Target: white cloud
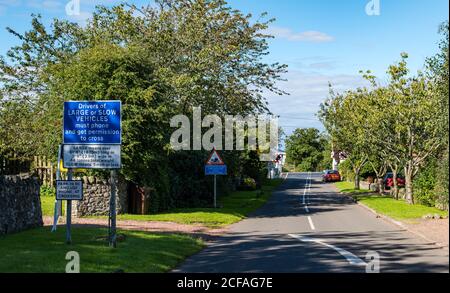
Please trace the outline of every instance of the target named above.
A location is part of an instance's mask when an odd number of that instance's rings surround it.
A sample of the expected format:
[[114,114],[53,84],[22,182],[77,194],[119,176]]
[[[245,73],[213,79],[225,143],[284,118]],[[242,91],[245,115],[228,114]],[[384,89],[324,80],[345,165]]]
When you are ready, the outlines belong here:
[[295,32],[288,28],[274,26],[267,29],[265,33],[275,36],[277,38],[284,39],[289,41],[298,42],[315,42],[317,43],[330,42],[334,41],[334,37],[322,32],[318,31],[313,31]]
[[357,75],[341,74],[330,74],[308,73],[301,71],[292,70],[285,76],[288,81],[279,83],[279,87],[288,92],[290,96],[279,96],[268,93],[266,96],[269,103],[270,110],[276,115],[281,115],[280,122],[281,126],[285,126],[285,130],[288,134],[297,127],[301,128],[308,127],[313,127],[323,129],[321,122],[317,119],[316,114],[320,108],[320,104],[329,96],[329,83],[331,83],[336,91],[341,92],[350,89],[352,89],[369,84],[361,77]]

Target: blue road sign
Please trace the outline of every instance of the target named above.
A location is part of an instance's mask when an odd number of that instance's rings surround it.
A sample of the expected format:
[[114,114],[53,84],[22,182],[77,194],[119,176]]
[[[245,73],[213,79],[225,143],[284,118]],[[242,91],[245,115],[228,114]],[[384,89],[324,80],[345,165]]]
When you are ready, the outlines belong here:
[[63,144],[93,144],[97,145],[102,144],[121,144],[121,101],[70,101],[64,103],[64,117]]
[[227,175],[227,166],[225,165],[206,165],[205,168],[205,174],[206,176],[217,175]]

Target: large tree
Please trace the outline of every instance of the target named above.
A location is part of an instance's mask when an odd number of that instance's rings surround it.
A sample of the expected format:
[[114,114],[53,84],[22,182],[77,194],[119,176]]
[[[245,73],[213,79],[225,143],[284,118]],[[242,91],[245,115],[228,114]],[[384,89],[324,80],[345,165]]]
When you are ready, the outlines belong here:
[[[272,37],[263,33],[272,20],[262,21],[252,21],[252,15],[244,15],[240,11],[234,10],[223,0],[156,0],[157,5],[138,8],[133,5],[122,4],[111,8],[99,7],[85,27],[56,19],[49,28],[44,26],[39,17],[33,17],[31,30],[23,34],[10,29],[8,30],[22,40],[22,44],[11,49],[6,56],[0,59],[0,82],[3,99],[14,100],[24,104],[37,113],[45,113],[50,106],[61,107],[62,98],[57,102],[51,101],[52,105],[42,101],[53,94],[50,84],[54,84],[55,76],[63,74],[66,66],[74,63],[81,53],[90,48],[109,45],[115,45],[138,53],[138,58],[146,59],[146,64],[152,64],[152,77],[160,84],[160,92],[175,111],[181,114],[189,114],[193,106],[202,106],[205,114],[244,114],[267,112],[267,104],[262,95],[263,90],[267,90],[282,94],[275,84],[286,70],[286,66],[278,63],[268,64],[261,60],[268,52],[267,39]],[[33,142],[41,152],[47,151],[47,146],[40,149],[40,139]],[[40,132],[41,125],[27,128]],[[54,154],[56,149],[54,142],[53,147],[48,150]],[[93,99],[98,97],[90,96],[83,99]],[[74,89],[66,89],[74,93]]]
[[366,135],[366,131],[370,125],[367,119],[365,110],[366,106],[366,102],[365,98],[368,92],[367,88],[360,88],[354,91],[347,91],[343,93],[337,93],[330,87],[330,98],[322,104],[319,112],[319,116],[331,137],[335,151],[340,151],[344,153],[352,168],[354,176],[355,189],[360,190],[360,174],[362,169],[368,162],[371,147]]
[[[328,141],[321,135],[319,130],[314,128],[305,128],[303,129],[296,129],[293,134],[286,139],[286,148],[287,158],[289,162],[300,166],[301,171],[317,171],[323,161],[324,151],[327,146]],[[331,153],[327,155],[330,157]]]
[[443,141],[443,145],[442,149],[437,157],[438,163],[435,172],[436,179],[435,191],[437,198],[438,205],[442,208],[448,209],[449,205],[449,111],[449,29],[449,22],[447,21],[440,26],[439,32],[441,33],[442,37],[439,45],[440,49],[439,53],[427,60],[427,71],[430,79],[435,83],[440,103],[439,109],[441,110],[441,114],[437,117],[439,120],[439,127],[442,131],[441,137]]
[[396,156],[404,167],[404,173],[406,181],[406,196],[409,203],[414,203],[413,190],[413,179],[424,165],[427,159],[435,155],[443,145],[442,134],[442,130],[439,123],[441,112],[440,107],[439,96],[436,91],[435,84],[420,73],[415,77],[407,77],[408,73],[407,62],[408,54],[403,54],[402,59],[398,64],[390,66],[389,71],[391,78],[389,89],[395,101],[390,105],[389,112],[396,118],[396,126],[392,134],[398,138],[395,146],[398,151]]
[[[0,152],[14,153],[26,157],[41,155],[56,158],[57,147],[61,142],[62,105],[65,100],[94,100],[121,99],[123,104],[123,158],[124,162],[123,175],[133,182],[157,187],[162,184],[167,194],[169,161],[175,152],[169,147],[169,134],[174,130],[169,127],[169,119],[176,114],[190,115],[194,106],[201,106],[204,114],[219,114],[246,115],[252,113],[268,113],[267,103],[262,94],[265,90],[283,94],[275,85],[287,68],[281,64],[268,64],[262,60],[268,53],[268,39],[272,37],[264,33],[272,20],[263,16],[258,20],[233,9],[223,0],[157,0],[156,4],[140,8],[125,3],[111,8],[99,7],[85,26],[57,19],[49,26],[44,25],[39,16],[33,16],[31,29],[23,34],[8,28],[11,33],[20,39],[21,44],[10,49],[6,56],[0,58],[0,138]],[[229,158],[239,163],[239,154]],[[229,162],[237,171],[240,165]],[[191,154],[197,159],[200,154]]]

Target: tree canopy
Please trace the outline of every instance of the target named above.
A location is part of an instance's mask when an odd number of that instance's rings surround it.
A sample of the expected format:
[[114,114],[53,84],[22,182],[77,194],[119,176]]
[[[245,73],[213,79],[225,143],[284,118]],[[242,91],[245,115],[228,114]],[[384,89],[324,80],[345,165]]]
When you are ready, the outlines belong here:
[[[169,193],[169,162],[176,154],[170,147],[170,117],[181,114],[190,115],[193,107],[202,107],[203,114],[240,115],[270,113],[262,93],[267,90],[278,94],[286,94],[275,85],[286,71],[286,66],[278,63],[268,64],[262,60],[268,53],[268,39],[273,37],[264,33],[272,21],[264,14],[256,21],[252,16],[233,9],[224,0],[157,0],[155,5],[140,8],[130,4],[120,4],[110,8],[99,6],[85,26],[63,20],[55,19],[50,26],[45,26],[38,15],[32,17],[30,30],[22,34],[9,27],[9,32],[21,40],[21,44],[10,49],[6,55],[0,58],[0,154],[12,154],[24,158],[39,155],[55,158],[61,139],[63,103],[68,100],[121,100],[123,107],[123,166],[122,173],[129,181],[154,187],[164,194]],[[230,155],[229,160],[240,160],[239,156],[249,155],[244,152],[238,156]],[[242,169],[237,163],[231,174],[240,173]]]

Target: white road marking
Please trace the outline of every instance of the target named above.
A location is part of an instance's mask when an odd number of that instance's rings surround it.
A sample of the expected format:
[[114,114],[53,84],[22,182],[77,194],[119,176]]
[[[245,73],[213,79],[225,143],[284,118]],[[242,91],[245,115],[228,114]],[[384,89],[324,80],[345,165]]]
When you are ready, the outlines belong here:
[[311,180],[311,176],[309,172],[307,177],[305,185],[303,195],[303,205],[306,205],[306,195],[308,191],[309,189],[310,191]]
[[303,242],[313,242],[327,247],[333,249],[339,253],[341,255],[346,258],[346,259],[351,265],[362,266],[366,266],[367,268],[367,263],[355,255],[348,251],[340,248],[336,246],[329,244],[322,240],[303,236],[294,234],[289,234],[290,237],[297,239]]
[[305,184],[303,195],[303,205],[307,204],[306,203],[306,195],[307,189],[308,179],[305,180],[307,180]]
[[309,216],[308,215],[308,219],[311,229],[314,230],[315,230],[315,227],[311,217]]
[[[311,193],[312,178],[312,174],[310,172],[310,180],[308,189],[309,195]],[[308,195],[308,201],[309,203],[310,199]]]

